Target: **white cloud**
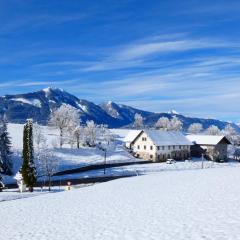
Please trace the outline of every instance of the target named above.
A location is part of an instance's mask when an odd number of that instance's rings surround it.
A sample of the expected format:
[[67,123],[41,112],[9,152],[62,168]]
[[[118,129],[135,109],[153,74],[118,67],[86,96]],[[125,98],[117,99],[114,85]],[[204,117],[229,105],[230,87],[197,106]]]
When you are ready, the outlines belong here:
[[135,67],[144,67],[158,62],[157,57],[171,54],[176,53],[186,53],[187,51],[215,49],[226,50],[238,49],[240,45],[237,43],[204,38],[200,39],[192,39],[186,36],[184,37],[180,35],[173,35],[171,40],[171,35],[169,35],[169,38],[152,37],[147,39],[116,48],[110,52],[108,56],[102,59],[97,63],[96,62],[91,65],[86,67],[84,70],[88,72],[95,71],[106,71],[116,69],[129,69]]

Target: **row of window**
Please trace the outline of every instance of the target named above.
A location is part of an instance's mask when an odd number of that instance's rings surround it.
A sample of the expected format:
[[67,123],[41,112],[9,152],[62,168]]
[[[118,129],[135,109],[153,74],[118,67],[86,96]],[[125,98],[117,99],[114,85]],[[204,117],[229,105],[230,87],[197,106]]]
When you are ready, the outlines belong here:
[[184,149],[188,149],[191,147],[187,145],[181,145],[177,146],[173,145],[174,146],[159,146],[158,145],[157,150],[176,150],[181,149],[179,150]]
[[[183,158],[187,158],[188,156],[188,154],[181,154],[181,152],[178,156],[175,152],[175,154],[165,154],[157,155],[157,159],[159,160],[163,159],[176,158],[178,157]],[[154,158],[153,157],[153,155],[150,155],[150,159]]]
[[[157,150],[172,150],[181,149],[179,150],[183,149],[187,149],[186,150],[190,148],[191,147],[187,145],[184,145],[180,146],[157,146]],[[147,146],[145,144],[143,147],[144,150],[147,150]],[[150,146],[149,149],[152,150],[153,150],[153,146]],[[137,145],[137,149],[140,149],[140,145]]]

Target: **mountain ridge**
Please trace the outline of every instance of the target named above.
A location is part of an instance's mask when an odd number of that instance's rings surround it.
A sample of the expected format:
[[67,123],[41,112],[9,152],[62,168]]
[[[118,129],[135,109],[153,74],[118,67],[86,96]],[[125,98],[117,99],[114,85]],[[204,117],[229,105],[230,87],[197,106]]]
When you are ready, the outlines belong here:
[[[9,122],[18,123],[24,123],[27,118],[33,118],[33,120],[42,124],[46,124],[50,114],[54,109],[59,107],[63,104],[67,104],[79,110],[81,122],[84,123],[88,120],[92,120],[98,124],[106,124],[110,127],[131,127],[136,113],[141,114],[144,120],[144,124],[149,127],[153,126],[160,117],[166,117],[171,118],[176,115],[183,123],[183,128],[187,129],[190,124],[195,123],[201,123],[205,129],[211,125],[215,125],[222,129],[229,123],[215,119],[211,119],[188,117],[178,113],[174,109],[167,113],[159,113],[147,111],[135,108],[122,104],[118,104],[111,101],[104,103],[98,105],[85,99],[81,99],[61,89],[50,87],[34,92],[12,95],[7,95],[0,97],[0,114],[5,114]],[[236,124],[232,123],[231,125],[238,131],[240,131],[240,127]]]

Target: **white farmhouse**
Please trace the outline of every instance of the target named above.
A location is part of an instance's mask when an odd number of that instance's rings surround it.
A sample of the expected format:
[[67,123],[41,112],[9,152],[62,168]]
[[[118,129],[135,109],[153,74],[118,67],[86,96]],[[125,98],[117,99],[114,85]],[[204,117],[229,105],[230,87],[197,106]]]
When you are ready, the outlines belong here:
[[135,138],[130,144],[132,150],[135,156],[143,159],[155,161],[165,161],[170,158],[176,159],[177,160],[186,159],[190,157],[190,147],[192,144],[182,133],[173,131],[151,130],[142,130]]

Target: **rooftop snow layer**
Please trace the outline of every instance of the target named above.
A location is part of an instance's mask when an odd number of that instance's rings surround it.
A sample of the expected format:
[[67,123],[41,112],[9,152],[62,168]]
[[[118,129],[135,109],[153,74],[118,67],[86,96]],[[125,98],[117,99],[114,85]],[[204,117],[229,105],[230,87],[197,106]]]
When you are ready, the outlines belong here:
[[137,136],[139,135],[142,130],[130,130],[124,139],[124,142],[130,142],[134,141]]
[[154,143],[155,144],[159,146],[174,145],[192,145],[192,144],[181,132],[173,131],[152,130],[144,130],[144,131],[151,139]]
[[201,145],[216,145],[226,136],[220,135],[222,136],[208,135],[188,135],[186,136],[188,140],[194,143]]

